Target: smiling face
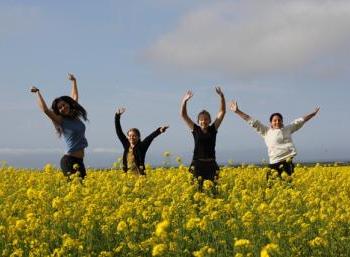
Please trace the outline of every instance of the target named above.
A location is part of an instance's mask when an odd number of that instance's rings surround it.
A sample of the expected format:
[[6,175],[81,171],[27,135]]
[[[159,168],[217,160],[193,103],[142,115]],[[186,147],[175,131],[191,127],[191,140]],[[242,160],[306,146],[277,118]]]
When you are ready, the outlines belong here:
[[283,119],[278,115],[274,115],[271,120],[271,127],[274,129],[281,129],[283,126]]
[[63,101],[59,101],[57,104],[57,108],[59,112],[59,114],[63,115],[64,116],[69,116],[70,112],[70,106],[67,102]]
[[139,134],[136,130],[132,129],[130,129],[127,134],[127,137],[129,142],[131,146],[135,146],[139,140],[140,138]]
[[211,118],[207,114],[203,113],[198,116],[198,123],[201,129],[207,129],[209,126],[211,122]]

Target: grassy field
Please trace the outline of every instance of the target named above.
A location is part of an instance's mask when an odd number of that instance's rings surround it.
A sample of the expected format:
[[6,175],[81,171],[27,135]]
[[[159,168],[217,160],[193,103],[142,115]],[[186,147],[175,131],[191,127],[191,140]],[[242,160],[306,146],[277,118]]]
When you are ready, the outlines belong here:
[[33,170],[17,169],[5,166],[0,169],[0,255],[5,256],[194,256],[285,256],[350,256],[350,166],[320,165],[309,167],[298,165],[292,177],[273,178],[266,182],[267,168],[251,166],[229,167],[221,168],[219,181],[215,190],[211,182],[205,182],[203,192],[198,192],[197,187],[186,167],[147,169],[147,177],[139,177],[116,170],[105,171],[97,170],[89,170],[86,178],[82,183],[75,175],[70,182],[54,167],[48,165],[42,170]]

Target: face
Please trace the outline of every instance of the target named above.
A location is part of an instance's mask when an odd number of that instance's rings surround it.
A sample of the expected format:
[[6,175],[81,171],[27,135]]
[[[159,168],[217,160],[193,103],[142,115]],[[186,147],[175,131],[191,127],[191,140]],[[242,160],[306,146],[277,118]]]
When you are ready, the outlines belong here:
[[202,129],[205,129],[209,127],[211,121],[209,116],[205,114],[201,114],[199,117],[198,121],[199,125]]
[[139,137],[138,135],[135,131],[131,130],[132,131],[129,131],[127,135],[129,143],[132,145],[137,145],[135,144],[139,141]]
[[68,116],[70,112],[70,107],[68,103],[64,101],[59,101],[57,105],[58,110],[60,114],[64,116]]
[[274,115],[271,122],[271,127],[274,129],[281,129],[283,126],[283,121],[278,115]]

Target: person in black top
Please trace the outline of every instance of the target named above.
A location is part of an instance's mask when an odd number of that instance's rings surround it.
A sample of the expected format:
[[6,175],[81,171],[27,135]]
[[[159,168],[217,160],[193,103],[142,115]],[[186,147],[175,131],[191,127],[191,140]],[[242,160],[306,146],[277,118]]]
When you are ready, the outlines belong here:
[[123,146],[124,150],[123,157],[123,168],[124,172],[128,171],[140,175],[145,175],[145,156],[148,149],[153,139],[162,133],[164,133],[169,126],[160,127],[153,132],[143,140],[141,142],[141,137],[140,132],[137,128],[133,128],[129,129],[126,136],[123,132],[121,127],[120,120],[121,115],[125,112],[126,108],[119,108],[115,115],[115,123],[116,133]]
[[201,189],[204,180],[209,180],[214,181],[217,177],[217,173],[219,169],[216,161],[215,150],[216,139],[217,131],[223,119],[226,112],[226,108],[224,95],[220,87],[216,87],[216,93],[220,96],[221,102],[220,109],[214,122],[211,125],[211,118],[209,112],[205,110],[201,111],[198,115],[197,119],[198,125],[194,123],[187,113],[187,102],[193,95],[192,91],[188,91],[183,98],[181,108],[181,115],[185,122],[192,131],[195,143],[192,162],[190,166],[190,172],[197,178],[201,176],[202,180],[199,180]]

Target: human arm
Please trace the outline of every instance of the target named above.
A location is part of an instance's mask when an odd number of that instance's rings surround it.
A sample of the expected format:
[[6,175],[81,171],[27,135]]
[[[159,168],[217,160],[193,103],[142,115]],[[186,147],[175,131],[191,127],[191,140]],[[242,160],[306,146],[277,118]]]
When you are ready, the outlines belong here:
[[221,124],[226,112],[226,107],[225,98],[223,93],[220,87],[216,87],[215,89],[217,93],[220,97],[221,100],[220,105],[220,109],[214,122],[215,128],[218,129],[220,125]]
[[318,113],[320,108],[318,106],[314,111],[310,113],[305,115],[301,118],[294,120],[289,126],[291,127],[291,131],[292,133],[296,131],[301,128],[304,124],[304,123],[308,121],[312,118]]
[[190,129],[193,130],[194,126],[194,123],[188,115],[187,112],[187,102],[193,95],[194,94],[190,91],[187,91],[183,98],[181,105],[181,116]]
[[39,107],[52,121],[55,125],[60,125],[62,122],[62,118],[61,116],[56,114],[51,110],[47,107],[47,105],[38,88],[32,85],[31,92],[37,95],[37,102]]
[[71,87],[72,85],[71,92],[71,96],[77,103],[79,99],[79,97],[77,83],[77,81],[74,75],[70,73],[68,73],[68,78],[71,82]]
[[143,148],[146,150],[144,151],[146,151],[154,139],[161,134],[166,132],[166,130],[170,127],[166,125],[158,128],[154,131],[142,141]]
[[303,117],[304,121],[306,122],[312,118],[319,112],[320,108],[318,107],[316,107],[314,111],[304,116]]
[[231,101],[230,104],[230,110],[237,114],[240,117],[244,120],[248,122],[248,124],[254,128],[259,134],[264,135],[267,133],[268,129],[268,127],[264,125],[260,122],[258,120],[254,120],[252,117],[240,110],[238,106],[237,101]]
[[238,106],[237,101],[231,101],[230,104],[230,110],[235,113],[240,117],[246,121],[248,122],[251,118],[249,115],[240,110]]
[[115,125],[116,133],[124,148],[127,148],[128,146],[128,140],[123,131],[121,127],[120,119],[122,114],[124,113],[126,109],[124,108],[118,108],[115,114]]

